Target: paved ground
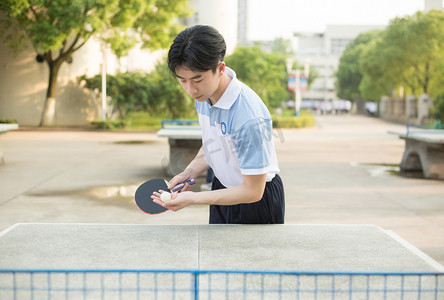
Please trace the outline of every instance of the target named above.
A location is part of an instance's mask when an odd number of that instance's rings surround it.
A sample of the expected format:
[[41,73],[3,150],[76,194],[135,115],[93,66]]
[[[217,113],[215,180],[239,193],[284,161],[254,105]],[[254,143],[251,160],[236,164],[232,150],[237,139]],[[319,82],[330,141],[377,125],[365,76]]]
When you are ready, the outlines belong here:
[[[286,191],[286,224],[374,224],[393,231],[444,265],[444,181],[402,178],[396,175],[394,165],[400,163],[405,143],[393,135],[387,134],[388,130],[402,130],[403,126],[361,116],[317,116],[317,127],[300,130],[275,130],[276,147]],[[133,197],[135,190],[140,183],[151,178],[163,176],[163,167],[166,163],[168,150],[167,140],[152,133],[122,133],[83,131],[62,131],[23,130],[10,132],[0,136],[0,148],[5,157],[5,165],[0,166],[0,231],[18,222],[111,223],[140,224],[205,224],[209,221],[207,207],[190,207],[176,213],[170,212],[155,216],[145,215],[134,206]]]

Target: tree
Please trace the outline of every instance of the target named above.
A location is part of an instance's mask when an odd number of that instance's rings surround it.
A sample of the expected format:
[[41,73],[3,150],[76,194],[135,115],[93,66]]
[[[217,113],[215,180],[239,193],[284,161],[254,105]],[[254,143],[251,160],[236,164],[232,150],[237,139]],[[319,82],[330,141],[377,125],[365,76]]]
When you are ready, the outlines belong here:
[[285,56],[277,54],[263,52],[258,46],[248,47],[243,46],[235,49],[234,53],[225,59],[227,65],[235,70],[238,78],[253,89],[261,98],[268,107],[279,107],[282,101],[287,100],[287,74]]
[[371,41],[363,50],[360,56],[359,65],[362,72],[362,77],[359,84],[359,93],[363,99],[379,102],[381,96],[389,94],[392,84],[392,79],[390,70],[387,70],[387,64],[384,53],[387,49],[384,45],[383,38],[378,37]]
[[434,100],[434,104],[431,110],[431,115],[434,119],[435,118],[441,122],[441,124],[444,124],[444,90],[436,96]]
[[[379,39],[371,44],[361,56],[361,68],[367,83],[371,82],[376,89],[382,92],[388,87],[395,89],[402,86],[412,94],[428,93],[432,96],[438,92],[442,81],[442,70],[444,66],[444,12],[435,10],[427,13],[418,12],[414,15],[403,18],[395,18],[381,35]],[[363,85],[362,90],[365,90]]]
[[359,89],[363,75],[362,74],[360,66],[360,58],[362,53],[369,43],[373,40],[380,34],[379,30],[366,32],[361,34],[349,44],[343,53],[340,59],[337,71],[335,75],[337,79],[335,83],[336,84],[337,94],[339,98],[346,99],[353,101],[361,98],[361,93]]
[[[120,119],[123,121],[129,112],[145,110],[154,113],[155,106],[150,103],[150,96],[149,98],[150,89],[149,80],[147,80],[146,74],[135,72],[133,73],[127,72],[125,73],[118,73],[115,75],[107,74],[106,86],[107,92],[107,96],[111,98],[112,114],[117,113]],[[89,78],[84,75],[78,78],[80,82],[85,82],[85,88],[92,90],[97,90],[101,92],[102,84],[102,75],[100,74]]]
[[156,49],[162,47],[166,47],[176,33],[180,31],[180,26],[176,23],[177,18],[187,16],[189,12],[187,0],[50,0],[1,0],[0,5],[0,11],[6,12],[6,18],[0,21],[1,29],[0,34],[4,35],[4,40],[15,53],[25,48],[29,41],[38,55],[38,59],[47,63],[49,72],[47,95],[41,119],[40,126],[48,125],[51,119],[49,107],[55,104],[58,71],[65,61],[71,61],[73,53],[78,50],[93,36],[100,38],[104,43],[109,44],[118,57],[123,56],[138,42],[142,43],[144,48]]
[[294,51],[291,42],[291,40],[287,39],[285,39],[281,37],[282,38],[277,38],[273,41],[272,45],[271,50],[272,53],[281,54],[285,56],[285,57],[289,57],[294,55]]
[[166,61],[160,61],[156,66],[155,70],[150,73],[150,87],[151,85],[150,96],[152,100],[158,102],[158,113],[163,113],[168,112],[173,120],[181,117],[185,117],[195,111],[194,108],[194,99],[190,96],[186,92],[179,83],[176,77],[171,74]]

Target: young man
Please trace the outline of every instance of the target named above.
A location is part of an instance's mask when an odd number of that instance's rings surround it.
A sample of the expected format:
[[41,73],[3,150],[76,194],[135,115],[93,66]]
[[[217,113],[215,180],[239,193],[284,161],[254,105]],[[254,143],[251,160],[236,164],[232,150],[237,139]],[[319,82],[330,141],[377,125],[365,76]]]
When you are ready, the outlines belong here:
[[224,39],[217,30],[209,26],[196,25],[185,29],[174,40],[168,54],[168,66],[188,94],[194,98],[202,133],[202,147],[197,155],[184,171],[171,179],[169,189],[190,177],[196,177],[211,167],[214,173],[211,191],[191,192],[188,185],[178,194],[173,194],[171,201],[161,202],[160,197],[161,191],[152,195],[153,202],[175,211],[196,203],[210,205],[210,224],[230,223],[235,224],[255,224],[284,223],[285,206],[283,185],[281,180],[273,141],[271,116],[267,108],[257,94],[236,78],[235,72],[227,67],[224,62],[226,47]]

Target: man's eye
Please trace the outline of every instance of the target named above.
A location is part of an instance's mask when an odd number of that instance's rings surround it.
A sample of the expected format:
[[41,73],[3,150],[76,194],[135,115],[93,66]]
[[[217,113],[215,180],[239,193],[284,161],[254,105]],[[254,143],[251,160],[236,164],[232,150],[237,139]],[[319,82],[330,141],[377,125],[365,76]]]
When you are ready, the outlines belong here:
[[202,80],[199,80],[195,81],[195,83],[199,83],[203,81]]

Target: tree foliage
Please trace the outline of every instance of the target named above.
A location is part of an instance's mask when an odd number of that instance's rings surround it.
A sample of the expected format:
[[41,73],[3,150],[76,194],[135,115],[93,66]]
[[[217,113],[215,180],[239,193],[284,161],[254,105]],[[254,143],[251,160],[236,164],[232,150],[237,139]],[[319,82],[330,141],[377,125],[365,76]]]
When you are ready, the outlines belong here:
[[437,119],[441,121],[442,124],[444,124],[444,91],[443,91],[437,95],[434,100],[434,106],[432,107],[431,114],[432,117]]
[[[389,51],[384,45],[383,40],[379,37],[371,41],[361,54],[359,63],[362,73],[362,77],[358,87],[359,93],[363,99],[379,102],[382,95],[386,95],[391,93],[392,83],[392,71],[387,69],[387,63],[384,58],[384,54]],[[378,49],[378,51],[374,51],[373,49]]]
[[151,98],[157,102],[156,106],[158,113],[168,112],[172,119],[177,119],[181,117],[185,117],[194,112],[194,99],[186,93],[186,92],[179,83],[176,77],[172,75],[165,61],[157,64],[155,70],[151,73],[149,77],[151,88]]
[[268,107],[279,107],[282,101],[287,100],[287,73],[285,56],[273,53],[267,53],[261,50],[258,46],[248,47],[243,46],[235,49],[234,53],[225,59],[227,65],[235,70],[238,78],[254,90],[261,98]]
[[[120,119],[124,119],[128,113],[134,111],[149,110],[151,107],[151,100],[149,96],[150,90],[149,81],[147,81],[145,75],[141,73],[119,73],[115,75],[108,74],[106,82],[107,95],[111,100],[111,105],[113,109],[112,113],[118,113]],[[85,87],[92,90],[97,90],[101,92],[102,80],[102,75],[97,75],[90,78],[83,76],[78,79],[85,81]]]
[[339,97],[348,98],[355,98],[359,97],[368,100],[379,101],[381,96],[392,94],[402,87],[406,94],[412,94],[416,96],[423,93],[429,94],[434,101],[433,113],[435,117],[441,118],[444,113],[442,102],[444,90],[444,12],[439,10],[433,10],[427,13],[419,12],[411,16],[393,19],[387,28],[379,33],[363,33],[349,45],[341,57],[336,75],[337,79],[336,85]]
[[[372,83],[381,93],[388,88],[394,90],[401,86],[410,94],[426,93],[432,96],[437,94],[442,87],[443,75],[442,70],[444,66],[444,12],[435,10],[427,13],[418,12],[414,15],[401,18],[395,18],[377,40],[369,44],[360,58],[362,71],[368,82]],[[361,86],[364,98],[367,94],[365,86]]]
[[360,66],[360,56],[369,43],[377,37],[381,32],[377,30],[375,31],[371,31],[361,34],[347,46],[340,59],[338,69],[335,75],[337,79],[335,83],[338,97],[344,99],[348,99],[352,101],[360,98],[359,86],[363,76]]
[[[145,111],[152,115],[156,115],[167,116],[175,119],[188,116],[193,109],[193,99],[185,92],[176,79],[171,74],[165,62],[161,61],[156,66],[155,70],[147,74],[136,72],[119,73],[115,75],[107,74],[107,95],[111,100],[111,105],[113,109],[122,120],[131,112]],[[97,75],[90,78],[84,75],[78,78],[85,83],[84,87],[101,92],[102,75]]]
[[281,54],[286,57],[289,57],[294,55],[294,50],[292,46],[291,40],[282,38],[276,38],[273,42],[271,48],[271,52],[277,54]]
[[[96,36],[111,46],[117,56],[123,56],[138,42],[142,43],[144,48],[156,49],[167,46],[173,37],[181,29],[177,22],[177,18],[187,16],[189,12],[186,0],[53,0],[49,1],[41,0],[1,0],[0,5],[0,11],[6,12],[6,18],[0,20],[0,32],[8,46],[16,52],[22,50],[30,43],[41,59],[47,63],[50,73],[48,83],[47,98],[55,98],[57,77],[60,68],[63,62],[72,60],[72,54],[84,45],[92,36]],[[47,109],[46,104],[42,116],[42,126]]]

